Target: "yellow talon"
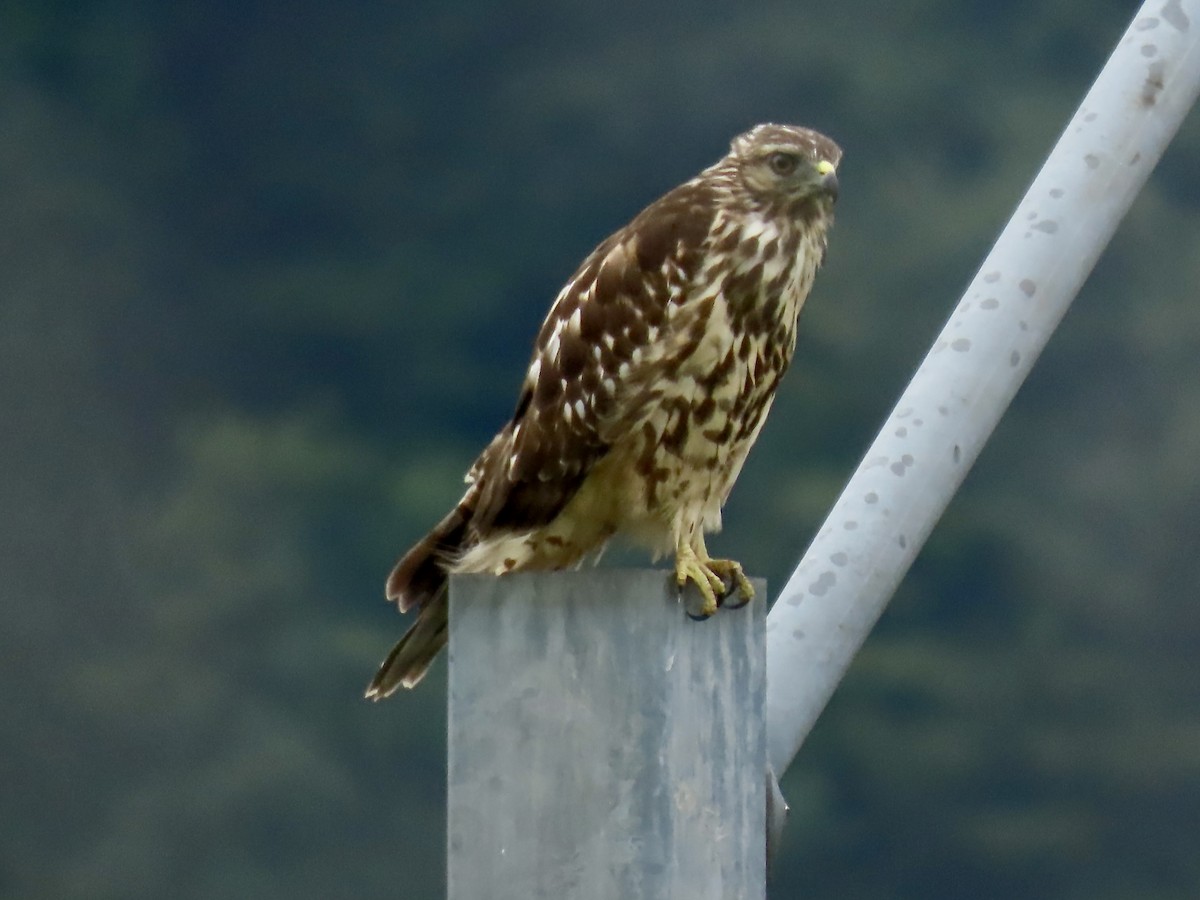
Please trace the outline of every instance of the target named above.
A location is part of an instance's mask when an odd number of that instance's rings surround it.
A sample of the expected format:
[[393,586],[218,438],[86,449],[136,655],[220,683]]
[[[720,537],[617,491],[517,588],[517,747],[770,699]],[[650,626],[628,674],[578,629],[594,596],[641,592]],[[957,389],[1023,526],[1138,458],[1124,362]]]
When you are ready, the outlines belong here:
[[[751,601],[755,595],[754,589],[741,564],[733,560],[713,559],[707,562],[707,566],[710,571],[716,573],[720,578],[728,577],[745,603]],[[725,585],[722,581],[722,590]]]
[[741,565],[737,561],[713,559],[698,555],[691,547],[685,546],[677,550],[675,568],[676,585],[682,590],[689,581],[694,582],[704,601],[698,615],[705,618],[716,613],[719,604],[718,598],[726,594],[726,576],[733,583],[744,602],[748,602],[754,597],[754,590]]
[[719,576],[707,566],[708,560],[700,558],[692,548],[685,546],[677,550],[675,566],[675,578],[678,588],[682,590],[689,581],[694,582],[704,601],[698,614],[704,618],[715,614],[718,606],[717,597],[724,593],[725,585]]

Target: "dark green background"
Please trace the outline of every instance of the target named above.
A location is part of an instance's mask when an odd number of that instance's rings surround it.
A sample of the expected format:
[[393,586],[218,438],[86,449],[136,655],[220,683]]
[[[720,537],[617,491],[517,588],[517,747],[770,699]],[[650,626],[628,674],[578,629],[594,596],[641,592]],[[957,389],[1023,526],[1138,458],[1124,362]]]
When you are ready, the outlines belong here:
[[[763,119],[816,125],[845,146],[839,224],[803,323],[797,361],[711,545],[780,585],[1135,9],[1115,0],[772,2],[177,2],[103,0],[0,5],[0,821],[0,894],[28,898],[441,897],[444,877],[444,663],[418,692],[375,707],[359,695],[403,623],[381,600],[392,560],[457,498],[463,469],[510,410],[532,336],[558,286],[593,245],[653,198],[722,154],[730,136]],[[1200,123],[1193,117],[1178,137],[784,782],[794,809],[775,896],[846,898],[1193,898],[1200,894],[1200,155]]]

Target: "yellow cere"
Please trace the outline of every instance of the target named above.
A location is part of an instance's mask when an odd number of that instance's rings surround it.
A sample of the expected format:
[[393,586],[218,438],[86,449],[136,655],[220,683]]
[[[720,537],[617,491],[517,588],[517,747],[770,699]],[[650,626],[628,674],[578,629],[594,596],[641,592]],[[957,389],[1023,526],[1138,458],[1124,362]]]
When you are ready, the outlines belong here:
[[816,168],[817,173],[822,176],[830,174],[835,171],[835,166],[827,160],[822,160],[817,163]]

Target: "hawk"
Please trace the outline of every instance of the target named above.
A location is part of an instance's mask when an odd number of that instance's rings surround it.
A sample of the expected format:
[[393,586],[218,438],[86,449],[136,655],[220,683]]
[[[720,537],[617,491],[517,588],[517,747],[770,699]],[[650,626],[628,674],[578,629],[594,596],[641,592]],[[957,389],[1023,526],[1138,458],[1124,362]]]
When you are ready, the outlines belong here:
[[823,260],[838,189],[839,146],[819,132],[796,126],[763,124],[733,139],[728,155],[654,202],[590,253],[558,295],[539,331],[512,418],[488,444],[466,475],[467,491],[452,511],[400,559],[388,578],[385,595],[403,611],[419,609],[415,622],[387,657],[366,692],[374,700],[418,683],[448,638],[447,573],[503,573],[528,569],[557,569],[577,564],[619,532],[659,554],[674,554],[674,578],[680,589],[692,582],[702,597],[701,616],[711,615],[729,589],[747,602],[754,592],[739,563],[708,556],[704,534],[720,530],[722,507],[762,426],[794,350],[797,318]]

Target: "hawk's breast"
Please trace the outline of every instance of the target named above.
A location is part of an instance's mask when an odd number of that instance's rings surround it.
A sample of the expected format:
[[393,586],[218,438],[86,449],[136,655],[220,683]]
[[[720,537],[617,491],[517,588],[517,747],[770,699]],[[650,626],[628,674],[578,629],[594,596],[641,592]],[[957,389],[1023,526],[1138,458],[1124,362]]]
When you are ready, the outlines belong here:
[[763,424],[781,378],[790,363],[796,340],[796,321],[819,262],[821,248],[810,244],[799,229],[753,216],[714,223],[712,250],[685,301],[669,305],[666,329],[673,339],[665,343],[659,360],[654,361],[657,378],[644,389],[641,426],[629,435],[634,448],[621,448],[633,462],[632,476],[639,485],[639,514],[674,526],[682,515],[710,531],[720,526],[720,510]]

